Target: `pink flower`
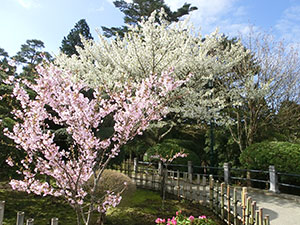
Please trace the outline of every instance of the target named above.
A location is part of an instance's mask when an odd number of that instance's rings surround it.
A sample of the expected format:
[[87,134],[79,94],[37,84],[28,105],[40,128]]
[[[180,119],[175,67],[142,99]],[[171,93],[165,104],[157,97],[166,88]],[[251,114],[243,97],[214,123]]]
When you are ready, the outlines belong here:
[[191,222],[195,219],[194,216],[191,215],[189,218],[189,219]]
[[158,224],[162,224],[165,223],[165,219],[158,218],[154,221]]
[[[152,75],[138,83],[121,85],[117,90],[105,90],[108,97],[103,97],[103,90],[95,90],[93,98],[86,97],[82,92],[89,89],[83,82],[76,83],[69,79],[71,75],[52,64],[48,66],[37,66],[37,70],[40,76],[34,83],[20,80],[10,76],[6,83],[14,83],[13,95],[20,103],[21,108],[12,112],[17,122],[11,131],[6,128],[2,130],[5,135],[13,140],[18,148],[24,151],[25,158],[19,163],[21,169],[16,172],[21,174],[23,179],[11,181],[12,187],[17,190],[43,195],[62,196],[72,205],[83,209],[83,204],[91,198],[86,198],[85,185],[92,176],[96,179],[95,185],[99,184],[101,173],[97,175],[96,171],[103,171],[110,160],[118,155],[122,146],[137,135],[142,133],[149,125],[151,121],[161,119],[167,112],[164,107],[168,102],[168,92],[181,85],[183,81],[174,81],[171,72],[165,72],[160,76]],[[47,121],[59,126],[64,126],[73,141],[69,149],[64,150],[54,142],[55,135]],[[95,208],[104,213],[110,207],[115,207],[121,202],[121,196],[117,193],[109,192],[104,198],[99,200]],[[104,139],[95,134],[95,130],[101,129],[104,120],[112,114],[114,123],[112,136]],[[30,98],[27,87],[38,94],[34,99]],[[50,183],[45,182],[44,175],[54,181]],[[158,219],[158,223],[165,223],[164,219]],[[8,164],[13,165],[12,160],[8,159]],[[182,153],[176,157],[183,157]],[[74,156],[74,149],[77,155]]]
[[197,217],[200,219],[204,219],[208,218],[204,215]]
[[177,222],[175,217],[173,217],[171,221],[171,222],[173,225],[177,225]]
[[13,165],[14,167],[14,163],[11,157],[8,157],[6,160],[6,162],[8,165],[12,167]]

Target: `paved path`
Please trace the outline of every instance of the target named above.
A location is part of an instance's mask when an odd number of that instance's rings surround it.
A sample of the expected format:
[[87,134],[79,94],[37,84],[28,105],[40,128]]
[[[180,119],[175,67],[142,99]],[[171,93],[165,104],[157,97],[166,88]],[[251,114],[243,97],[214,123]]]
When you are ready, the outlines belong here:
[[274,194],[267,191],[255,189],[248,189],[248,193],[256,201],[258,206],[263,207],[264,214],[268,214],[270,217],[270,221],[271,225],[300,225],[300,196],[296,196],[284,194]]
[[[251,196],[254,201],[256,201],[258,207],[263,208],[264,216],[269,214],[270,220],[270,225],[300,225],[300,196],[296,196],[285,194],[278,194],[272,193],[266,190],[257,189],[251,188],[247,188],[248,196]],[[209,192],[209,188],[207,185],[206,190],[207,197]],[[240,200],[240,191],[238,188],[238,197]],[[195,190],[197,186],[193,186],[192,189]],[[181,182],[180,186],[183,187],[183,182]],[[187,198],[191,198],[188,195]]]

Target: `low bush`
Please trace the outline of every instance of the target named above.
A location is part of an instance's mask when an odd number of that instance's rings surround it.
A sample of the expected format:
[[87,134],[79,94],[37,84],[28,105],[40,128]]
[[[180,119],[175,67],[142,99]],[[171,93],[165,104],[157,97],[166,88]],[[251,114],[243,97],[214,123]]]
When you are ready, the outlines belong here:
[[296,144],[285,142],[278,142],[273,141],[269,142],[263,142],[254,144],[250,146],[243,151],[240,156],[240,160],[241,164],[245,166],[248,169],[254,169],[269,170],[269,165],[273,165],[276,167],[277,171],[289,173],[300,173],[300,144]]
[[[269,165],[274,165],[277,171],[287,173],[300,174],[300,144],[295,144],[286,142],[264,141],[266,142],[256,143],[252,145],[247,148],[241,153],[240,158],[241,165],[246,168],[249,169],[269,170]],[[284,176],[280,176],[280,182],[296,183],[300,183],[300,181],[292,177]]]
[[[125,188],[125,190],[122,194],[122,197],[127,197],[135,192],[136,188],[136,186],[128,176],[117,171],[106,169],[101,176],[99,183],[99,185],[96,191],[96,196],[99,198],[103,197],[106,193],[109,190],[114,192],[117,193],[121,191]],[[93,185],[94,178],[91,178],[88,183],[87,188],[91,188]]]

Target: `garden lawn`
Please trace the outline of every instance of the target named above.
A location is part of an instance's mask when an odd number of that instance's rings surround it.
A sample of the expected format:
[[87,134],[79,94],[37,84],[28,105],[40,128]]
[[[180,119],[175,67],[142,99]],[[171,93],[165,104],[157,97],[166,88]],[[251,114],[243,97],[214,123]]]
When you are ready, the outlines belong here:
[[182,201],[177,200],[173,197],[168,195],[168,200],[166,200],[162,208],[162,200],[158,192],[142,189],[137,189],[134,195],[122,200],[120,204],[117,208],[111,208],[108,212],[105,223],[107,225],[154,225],[157,218],[171,218],[176,215],[176,211],[182,210],[182,214],[186,216],[192,215],[195,217],[205,215],[209,218],[213,219],[218,225],[223,225],[224,223],[214,214],[208,209],[198,204],[193,203],[189,201],[181,200]]
[[49,196],[43,197],[23,192],[12,191],[7,185],[1,185],[0,192],[0,201],[5,201],[4,221],[2,225],[9,225],[16,224],[17,212],[22,210],[25,214],[25,221],[30,218],[34,218],[34,224],[43,225],[50,224],[51,218],[55,217],[59,218],[59,224],[64,225],[76,225],[76,215],[74,210],[66,203],[62,199],[56,198]]
[[[182,210],[182,214],[188,216],[192,215],[196,217],[204,215],[214,220],[219,225],[223,225],[222,221],[209,210],[201,205],[192,203],[192,202],[183,200],[179,201],[175,199],[167,199],[162,207],[162,200],[158,192],[142,189],[138,189],[135,193],[123,199],[118,207],[109,210],[105,220],[105,225],[154,225],[157,218],[171,218],[175,215],[176,211]],[[43,225],[50,224],[51,217],[59,217],[59,224],[66,225],[76,225],[76,214],[70,206],[61,199],[49,196],[43,197],[21,192],[12,191],[7,184],[1,185],[0,183],[0,201],[5,201],[5,208],[3,225],[7,225],[16,224],[16,216],[18,211],[23,211],[25,214],[25,221],[29,218],[34,218],[34,224]]]

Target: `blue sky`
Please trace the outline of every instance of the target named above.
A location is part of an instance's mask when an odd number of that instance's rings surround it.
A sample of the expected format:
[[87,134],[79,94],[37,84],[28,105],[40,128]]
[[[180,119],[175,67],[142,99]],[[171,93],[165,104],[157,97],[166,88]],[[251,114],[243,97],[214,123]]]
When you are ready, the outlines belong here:
[[[53,54],[58,53],[62,40],[80,19],[85,18],[95,39],[97,40],[97,35],[95,29],[104,26],[119,26],[123,24],[123,14],[113,6],[112,0],[0,0],[0,47],[3,48],[12,56],[16,54],[22,44],[28,39],[37,39],[42,40],[45,44],[45,50]],[[265,31],[272,32],[278,40],[283,38],[287,43],[294,44],[300,42],[300,0],[165,0],[166,3],[174,10],[181,6],[187,2],[199,8],[191,14],[191,21],[197,29],[201,29],[202,34],[206,34],[213,31],[219,26],[220,31],[231,36],[238,35],[239,33],[246,34],[249,30],[249,24],[256,31]]]

